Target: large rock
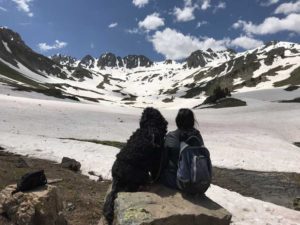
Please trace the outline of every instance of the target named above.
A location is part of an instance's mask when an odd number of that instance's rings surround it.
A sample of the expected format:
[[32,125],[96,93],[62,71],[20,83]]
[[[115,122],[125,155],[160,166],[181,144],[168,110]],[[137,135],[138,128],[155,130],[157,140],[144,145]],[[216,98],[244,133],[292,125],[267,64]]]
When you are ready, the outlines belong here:
[[67,225],[67,222],[62,213],[63,207],[62,200],[60,199],[58,191],[56,187],[50,185],[27,192],[21,192],[11,195],[12,191],[16,189],[16,185],[10,185],[0,192],[0,214],[4,214],[13,224],[20,225]]
[[[172,225],[229,225],[231,220],[231,216],[229,212],[213,201],[206,197],[196,196],[186,196],[174,190],[169,189],[162,186],[153,186],[149,192],[123,193],[119,193],[118,197],[115,201],[115,216],[114,225]],[[105,224],[102,220],[100,223]]]
[[74,159],[69,158],[67,157],[63,157],[61,164],[62,167],[73,171],[77,172],[79,171],[81,167],[81,163],[77,161]]

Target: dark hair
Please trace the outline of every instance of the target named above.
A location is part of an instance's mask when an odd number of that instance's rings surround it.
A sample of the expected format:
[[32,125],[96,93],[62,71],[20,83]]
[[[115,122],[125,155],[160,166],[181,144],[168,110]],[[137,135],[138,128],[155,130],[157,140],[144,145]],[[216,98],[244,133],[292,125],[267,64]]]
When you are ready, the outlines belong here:
[[179,129],[184,130],[188,130],[194,128],[195,122],[194,114],[192,110],[185,108],[183,108],[179,110],[177,115],[176,118],[176,124]]

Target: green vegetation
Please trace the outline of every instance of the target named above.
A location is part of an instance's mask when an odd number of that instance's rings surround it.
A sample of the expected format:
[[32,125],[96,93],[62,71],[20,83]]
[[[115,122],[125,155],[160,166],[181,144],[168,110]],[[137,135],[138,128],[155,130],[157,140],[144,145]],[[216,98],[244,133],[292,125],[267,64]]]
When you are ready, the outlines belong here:
[[69,138],[61,138],[59,139],[68,140],[72,140],[84,142],[88,142],[92,143],[105,145],[115,147],[120,149],[124,147],[127,144],[123,142],[112,141],[104,140],[89,139],[85,139]]
[[129,93],[129,97],[126,97],[121,100],[122,101],[136,101],[137,97],[137,96],[130,94]]
[[162,102],[167,103],[173,102],[174,98],[173,95],[171,98],[166,98],[162,100]]
[[284,89],[286,91],[293,91],[299,89],[299,87],[297,86],[292,85]]
[[282,103],[300,103],[300,97],[298,98],[297,98],[290,100],[284,100],[278,102]]
[[221,99],[217,101],[215,105],[207,107],[205,108],[215,108],[215,109],[219,108],[223,108],[236,107],[245,106],[247,105],[246,102],[243,101],[238,99],[232,98],[223,98],[225,99]]
[[300,85],[300,67],[299,67],[292,72],[290,77],[284,80],[280,81],[279,81],[275,83],[274,84],[275,87],[279,87],[287,85]]
[[8,66],[1,62],[0,63],[0,74],[1,74],[13,80],[21,82],[28,85],[33,86],[31,87],[41,88],[41,85],[39,83],[32,80],[28,78],[27,78],[21,74],[16,71],[12,69]]

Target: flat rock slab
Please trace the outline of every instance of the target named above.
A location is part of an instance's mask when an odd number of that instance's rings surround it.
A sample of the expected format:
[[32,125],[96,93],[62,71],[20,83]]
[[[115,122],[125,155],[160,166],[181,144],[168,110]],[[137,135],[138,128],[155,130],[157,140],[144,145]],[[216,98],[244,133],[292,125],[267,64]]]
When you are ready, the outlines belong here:
[[190,225],[229,225],[231,220],[231,214],[221,206],[204,196],[187,196],[174,190],[169,189],[162,186],[153,186],[149,192],[123,193],[118,193],[118,197],[115,201],[115,216],[114,225]]
[[16,189],[16,184],[8,186],[0,192],[0,214],[4,213],[13,224],[22,225],[67,225],[65,218],[62,213],[63,207],[61,199],[59,196],[57,188],[54,186],[49,185],[35,189],[35,190],[24,192],[19,192],[13,195],[12,196],[12,191]]

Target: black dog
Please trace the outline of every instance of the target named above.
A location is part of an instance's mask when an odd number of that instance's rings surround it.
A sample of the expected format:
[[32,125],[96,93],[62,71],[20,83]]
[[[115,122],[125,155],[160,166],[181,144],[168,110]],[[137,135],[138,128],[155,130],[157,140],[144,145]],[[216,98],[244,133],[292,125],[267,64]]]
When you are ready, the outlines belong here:
[[112,176],[113,180],[112,185],[112,189],[110,193],[107,197],[103,209],[103,213],[108,223],[112,225],[114,214],[114,201],[116,198],[118,192],[135,192],[139,190],[141,186],[148,184],[157,177],[159,176],[161,160],[163,149],[164,138],[167,131],[167,122],[158,110],[150,107],[144,110],[140,121],[140,127],[132,135],[127,142],[126,146],[118,154],[112,168]]

